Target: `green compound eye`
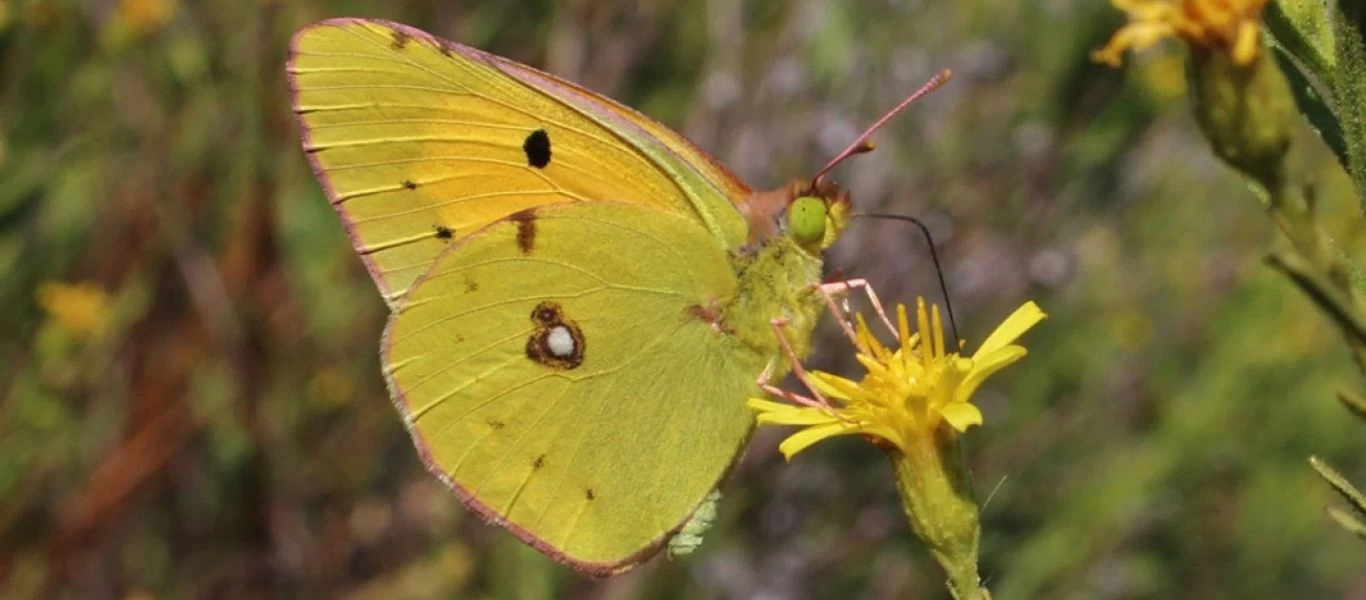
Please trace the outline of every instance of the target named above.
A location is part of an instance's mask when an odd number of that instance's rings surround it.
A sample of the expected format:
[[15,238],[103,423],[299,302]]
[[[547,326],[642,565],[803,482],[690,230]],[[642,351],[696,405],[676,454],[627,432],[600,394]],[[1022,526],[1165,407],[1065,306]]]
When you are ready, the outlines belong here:
[[802,244],[810,244],[819,242],[824,239],[826,225],[827,209],[825,201],[820,198],[808,196],[796,198],[789,207],[787,213],[787,219],[788,229],[796,240]]

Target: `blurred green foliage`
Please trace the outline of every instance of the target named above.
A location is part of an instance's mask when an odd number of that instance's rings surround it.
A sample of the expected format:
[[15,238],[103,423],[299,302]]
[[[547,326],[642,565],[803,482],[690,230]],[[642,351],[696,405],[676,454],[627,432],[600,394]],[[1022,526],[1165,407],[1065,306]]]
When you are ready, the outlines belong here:
[[[1025,339],[1031,355],[978,395],[988,422],[967,436],[984,510],[982,572],[997,598],[1345,597],[1366,587],[1366,550],[1322,516],[1332,494],[1304,464],[1316,453],[1356,482],[1366,479],[1366,439],[1332,397],[1357,377],[1337,334],[1302,296],[1260,260],[1281,242],[1240,179],[1214,161],[1186,109],[1181,60],[1173,51],[1144,54],[1117,73],[1087,60],[1122,17],[1100,2],[837,2],[350,1],[0,0],[0,502],[0,598],[347,597],[357,598],[944,597],[942,576],[907,531],[885,459],[857,440],[828,444],[784,465],[774,448],[782,432],[761,430],[724,492],[716,527],[698,552],[682,561],[656,560],[621,578],[587,581],[474,518],[423,470],[387,398],[375,355],[385,310],[303,159],[284,86],[285,47],[294,29],[324,17],[388,17],[551,70],[632,104],[685,132],[759,188],[809,174],[867,123],[938,68],[954,68],[957,78],[878,136],[879,150],[836,171],[860,208],[920,215],[936,231],[965,338],[977,340],[1024,299],[1036,299],[1051,316]],[[830,268],[870,279],[889,302],[938,295],[921,238],[896,224],[859,222],[830,254]],[[1364,246],[1352,194],[1331,153],[1307,127],[1295,142],[1313,146],[1324,224],[1351,255]],[[856,374],[842,338],[822,327],[814,367]]]

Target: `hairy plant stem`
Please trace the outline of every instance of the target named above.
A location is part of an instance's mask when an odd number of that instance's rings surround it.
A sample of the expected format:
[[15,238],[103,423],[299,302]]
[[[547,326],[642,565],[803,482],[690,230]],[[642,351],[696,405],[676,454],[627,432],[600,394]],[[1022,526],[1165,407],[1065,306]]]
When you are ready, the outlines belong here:
[[975,501],[970,478],[954,433],[946,427],[931,435],[909,436],[909,445],[904,449],[889,449],[887,453],[893,464],[906,516],[916,534],[926,543],[935,559],[948,574],[948,589],[956,600],[990,600],[990,593],[981,585],[977,564],[980,530],[978,506]]

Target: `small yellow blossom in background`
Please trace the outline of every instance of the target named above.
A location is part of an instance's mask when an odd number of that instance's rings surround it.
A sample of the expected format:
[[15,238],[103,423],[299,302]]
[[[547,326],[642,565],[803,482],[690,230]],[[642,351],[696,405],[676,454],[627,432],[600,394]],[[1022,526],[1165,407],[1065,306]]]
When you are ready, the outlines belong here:
[[171,19],[179,8],[176,0],[121,0],[119,7],[120,14],[135,30],[146,31],[158,29]]
[[972,358],[948,351],[937,305],[928,311],[923,297],[917,303],[917,334],[910,333],[906,306],[898,305],[899,345],[894,351],[877,341],[860,315],[858,323],[856,359],[869,371],[859,383],[826,372],[812,371],[808,381],[822,397],[831,399],[837,404],[796,405],[755,398],[748,401],[760,424],[797,425],[805,427],[782,442],[780,449],[787,458],[828,437],[853,434],[864,434],[885,440],[905,452],[916,438],[928,437],[944,422],[958,432],[982,423],[982,412],[970,402],[972,394],[988,376],[1023,357],[1027,350],[1012,342],[1046,316],[1032,300],[1019,308],[991,334]]
[[1260,53],[1259,18],[1268,0],[1111,0],[1114,6],[1128,14],[1130,22],[1115,33],[1105,47],[1092,53],[1092,59],[1117,68],[1121,63],[1125,50],[1141,51],[1168,37],[1177,37],[1189,44],[1221,52],[1230,56],[1235,64],[1245,66],[1252,64]]
[[36,294],[37,301],[50,318],[66,329],[75,333],[90,336],[97,335],[103,328],[108,318],[110,301],[106,292],[97,284],[93,282],[65,283],[61,282],[45,282],[38,287]]
[[180,11],[180,0],[117,0],[108,18],[104,21],[101,33],[101,41],[112,50],[126,50],[164,30],[172,21]]
[[1111,0],[1116,7],[1129,15],[1129,23],[1117,31],[1105,47],[1092,53],[1093,60],[1118,67],[1126,50],[1143,50],[1165,37],[1177,37],[1188,44],[1187,78],[1194,116],[1217,156],[1261,185],[1263,195],[1278,192],[1284,182],[1286,154],[1291,143],[1291,132],[1298,119],[1296,104],[1288,82],[1273,58],[1262,50],[1260,16],[1270,0]]

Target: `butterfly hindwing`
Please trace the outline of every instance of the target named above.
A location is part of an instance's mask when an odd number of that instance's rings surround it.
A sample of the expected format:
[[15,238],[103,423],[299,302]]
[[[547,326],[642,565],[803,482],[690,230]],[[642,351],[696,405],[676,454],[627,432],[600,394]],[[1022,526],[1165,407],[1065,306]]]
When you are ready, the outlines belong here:
[[390,320],[383,355],[393,395],[429,468],[459,492],[466,503],[551,555],[582,570],[603,574],[626,568],[644,558],[684,521],[717,483],[742,446],[753,422],[742,403],[767,359],[712,325],[708,308],[732,300],[737,280],[724,245],[693,219],[647,206],[605,202],[546,206],[509,218],[458,242],[434,263]]

